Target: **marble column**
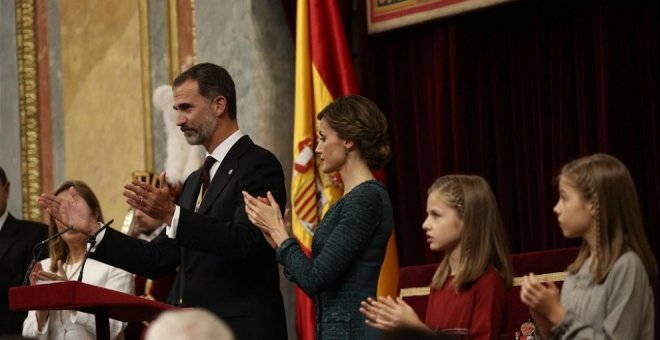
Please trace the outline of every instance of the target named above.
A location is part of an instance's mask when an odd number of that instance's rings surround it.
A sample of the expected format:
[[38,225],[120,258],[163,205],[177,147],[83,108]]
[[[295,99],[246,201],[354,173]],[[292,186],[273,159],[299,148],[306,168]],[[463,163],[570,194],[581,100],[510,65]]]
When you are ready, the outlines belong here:
[[0,50],[0,87],[0,166],[4,169],[11,184],[10,195],[7,210],[18,218],[22,218],[22,202],[23,198],[21,188],[21,153],[18,90],[18,80],[16,38],[16,13],[14,1],[0,1]]

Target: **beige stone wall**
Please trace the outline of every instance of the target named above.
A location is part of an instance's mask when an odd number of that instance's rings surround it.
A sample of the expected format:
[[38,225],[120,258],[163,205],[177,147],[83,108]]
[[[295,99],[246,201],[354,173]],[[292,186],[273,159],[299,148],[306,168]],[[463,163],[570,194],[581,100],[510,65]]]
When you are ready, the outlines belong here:
[[59,2],[62,100],[65,168],[65,178],[83,180],[89,184],[98,196],[106,219],[115,218],[114,228],[120,228],[128,208],[122,196],[123,186],[130,179],[131,171],[145,169],[144,122],[141,69],[140,27],[138,2],[133,0],[106,1],[68,0]]

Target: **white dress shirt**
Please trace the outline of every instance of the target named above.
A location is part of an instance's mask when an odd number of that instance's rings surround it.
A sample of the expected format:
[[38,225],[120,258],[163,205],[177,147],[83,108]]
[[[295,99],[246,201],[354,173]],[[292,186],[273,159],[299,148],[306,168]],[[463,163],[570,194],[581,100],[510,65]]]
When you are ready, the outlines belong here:
[[[214,149],[212,153],[205,155],[208,156],[210,155],[217,160],[212,166],[209,172],[211,182],[221,163],[227,155],[229,151],[240,138],[245,135],[238,130],[235,132]],[[175,212],[172,220],[170,224],[166,228],[166,233],[168,237],[172,238],[176,238],[176,232],[180,215],[180,206],[176,205]]]

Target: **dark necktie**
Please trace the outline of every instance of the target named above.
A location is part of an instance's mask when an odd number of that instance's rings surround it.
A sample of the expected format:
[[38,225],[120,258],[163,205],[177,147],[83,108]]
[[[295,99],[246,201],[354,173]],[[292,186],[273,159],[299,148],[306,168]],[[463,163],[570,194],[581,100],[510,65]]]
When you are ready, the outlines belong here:
[[206,157],[203,167],[202,178],[202,185],[201,189],[202,195],[204,195],[209,186],[210,182],[210,172],[211,168],[216,161],[213,157],[209,155],[209,156]]

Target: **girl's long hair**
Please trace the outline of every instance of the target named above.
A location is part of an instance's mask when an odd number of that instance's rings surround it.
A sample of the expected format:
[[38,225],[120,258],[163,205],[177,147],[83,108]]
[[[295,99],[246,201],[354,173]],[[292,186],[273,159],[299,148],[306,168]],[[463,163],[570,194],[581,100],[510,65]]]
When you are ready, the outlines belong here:
[[576,259],[567,269],[571,273],[576,273],[582,266],[586,260],[592,257],[591,272],[594,282],[602,283],[618,258],[628,249],[632,250],[641,258],[651,283],[656,281],[658,273],[656,260],[644,233],[641,211],[634,182],[626,166],[615,157],[605,154],[595,154],[574,160],[564,165],[560,175],[576,188],[581,194],[583,199],[592,203],[594,210],[594,222],[596,230],[596,244],[594,248],[597,254],[591,254],[591,247],[584,241]]
[[[454,288],[457,292],[468,287],[491,267],[495,269],[505,280],[507,288],[511,288],[512,280],[512,273],[509,254],[509,247],[496,200],[489,185],[482,177],[473,175],[449,175],[442,177],[435,181],[428,191],[429,195],[438,194],[445,203],[456,210],[463,223],[463,227],[459,241],[461,246],[459,267],[453,281]],[[448,254],[446,253],[433,278],[431,285],[436,288],[441,288],[448,278],[450,271]]]

